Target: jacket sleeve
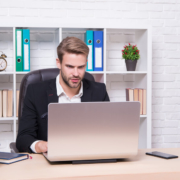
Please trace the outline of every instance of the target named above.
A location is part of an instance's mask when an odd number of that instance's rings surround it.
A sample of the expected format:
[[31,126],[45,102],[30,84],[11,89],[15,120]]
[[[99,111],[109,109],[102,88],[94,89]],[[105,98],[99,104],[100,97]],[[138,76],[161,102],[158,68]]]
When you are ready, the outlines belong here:
[[105,93],[103,101],[110,101],[106,88],[105,83],[104,85],[104,93],[105,91],[104,95]]
[[19,121],[19,126],[18,135],[16,141],[16,145],[17,149],[21,152],[27,152],[32,153],[32,151],[30,148],[31,144],[35,141],[37,140],[37,128],[38,130],[37,121],[37,116],[36,109],[34,104],[33,87],[32,85],[29,85],[27,89],[27,90],[24,101],[24,105],[21,118]]

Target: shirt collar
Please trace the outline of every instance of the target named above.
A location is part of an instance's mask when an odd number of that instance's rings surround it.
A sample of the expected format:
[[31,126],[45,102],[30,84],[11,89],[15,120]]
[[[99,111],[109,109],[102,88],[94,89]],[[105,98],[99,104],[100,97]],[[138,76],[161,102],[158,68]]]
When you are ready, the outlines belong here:
[[[63,94],[65,94],[66,96],[66,94],[63,89],[59,82],[59,74],[56,78],[56,83],[57,95],[58,97]],[[78,94],[74,96],[78,97],[81,97],[83,94],[83,83],[81,80],[81,87]]]

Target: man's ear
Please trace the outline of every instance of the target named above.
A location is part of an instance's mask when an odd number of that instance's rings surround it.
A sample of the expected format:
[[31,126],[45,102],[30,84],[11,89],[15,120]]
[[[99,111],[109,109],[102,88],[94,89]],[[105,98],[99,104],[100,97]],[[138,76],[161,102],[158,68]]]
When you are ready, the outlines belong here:
[[56,64],[59,69],[61,69],[61,64],[59,58],[56,58]]

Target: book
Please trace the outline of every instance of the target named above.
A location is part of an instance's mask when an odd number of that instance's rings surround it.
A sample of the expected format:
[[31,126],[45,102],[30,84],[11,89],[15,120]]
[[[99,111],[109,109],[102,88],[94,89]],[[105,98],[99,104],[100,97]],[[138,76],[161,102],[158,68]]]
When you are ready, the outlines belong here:
[[140,89],[136,88],[134,90],[134,101],[138,101],[138,90]]
[[133,95],[134,97],[133,93],[133,89],[127,88],[126,91],[126,101],[133,101],[134,98]]
[[143,95],[142,91],[144,90],[140,89],[139,90],[139,94],[138,97],[139,95],[140,108],[140,115],[144,114],[143,113]]
[[7,99],[8,104],[7,107],[8,105],[7,110],[7,115],[8,117],[12,117],[13,115],[12,111],[13,113],[13,91],[12,90],[8,90],[7,92],[7,96],[8,100]]
[[142,113],[143,115],[147,114],[147,110],[145,109],[147,109],[147,105],[145,104],[147,104],[147,100],[146,89],[143,89],[142,94],[143,98],[141,99],[143,99],[143,103],[141,104],[143,104],[143,108]]
[[16,90],[16,117],[18,117],[18,113],[19,105],[19,90]]
[[4,90],[2,91],[3,105],[3,109],[2,107],[3,111],[3,117],[7,117],[7,112],[8,104],[7,99],[8,101],[7,95],[7,91],[9,90]]
[[28,154],[24,154],[12,153],[4,152],[0,152],[0,163],[5,164],[9,164],[24,160],[29,158],[29,155]]
[[2,90],[0,90],[0,117],[2,117],[2,112],[3,104],[2,100],[3,102],[2,94]]

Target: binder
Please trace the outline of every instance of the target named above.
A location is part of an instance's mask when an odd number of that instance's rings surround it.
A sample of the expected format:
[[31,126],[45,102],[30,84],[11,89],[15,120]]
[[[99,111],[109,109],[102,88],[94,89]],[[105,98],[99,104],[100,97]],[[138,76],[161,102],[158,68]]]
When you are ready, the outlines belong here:
[[94,60],[93,65],[94,71],[103,71],[103,31],[95,31],[93,32],[94,38],[94,44],[93,42],[94,48]]
[[30,71],[30,30],[28,29],[23,29],[23,71]]
[[22,37],[22,29],[16,29],[15,31],[15,35],[16,51],[16,71],[23,71],[23,52]]
[[91,30],[87,30],[85,36],[85,42],[89,48],[89,52],[87,64],[86,69],[86,71],[93,71],[93,31]]

